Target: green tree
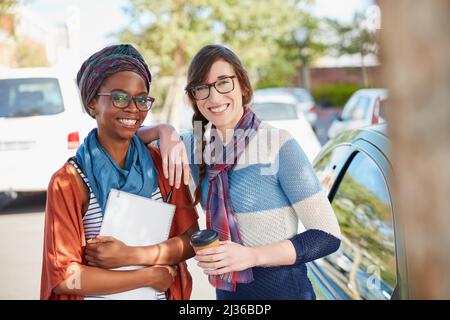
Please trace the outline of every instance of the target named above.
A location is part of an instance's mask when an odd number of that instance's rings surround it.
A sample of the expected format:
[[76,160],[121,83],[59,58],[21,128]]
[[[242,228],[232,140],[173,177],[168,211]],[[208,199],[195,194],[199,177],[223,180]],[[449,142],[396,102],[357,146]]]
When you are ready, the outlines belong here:
[[335,41],[330,47],[332,48],[332,52],[337,55],[348,54],[360,54],[361,58],[361,69],[363,74],[364,86],[368,87],[371,85],[364,59],[370,54],[378,55],[377,36],[377,32],[368,28],[365,26],[366,16],[361,11],[354,14],[353,20],[349,23],[344,23],[331,19],[327,19],[329,26],[335,33]]
[[46,55],[45,46],[29,38],[25,37],[21,37],[16,40],[15,57],[16,59],[17,67],[44,67],[49,65]]
[[171,111],[180,104],[189,58],[205,43],[213,42],[213,22],[208,18],[212,12],[206,0],[197,0],[189,1],[181,0],[132,0],[127,10],[134,21],[133,26],[123,31],[120,36],[121,41],[133,43],[139,47],[149,62],[150,66],[157,66],[159,75],[172,77],[169,87],[162,89],[167,91],[163,109],[164,119],[170,121],[176,125],[178,113]]
[[296,74],[300,67],[300,77],[302,86],[311,91],[309,68],[314,61],[325,54],[328,48],[325,34],[326,30],[321,20],[311,15],[304,12],[297,12],[295,22],[290,28],[283,38],[278,40],[278,53],[274,58],[273,70],[266,68],[265,80],[272,86],[277,85],[270,83],[269,77],[272,78],[283,86],[288,85],[288,81]]
[[15,32],[17,23],[20,23],[20,13],[18,17],[16,12],[13,9],[20,4],[25,5],[31,2],[31,0],[0,0],[0,29],[6,30],[6,40],[4,47],[6,59],[2,61],[3,64],[11,67],[27,67],[44,66],[48,65],[44,45],[38,43],[32,39],[23,35],[19,35]]
[[266,1],[245,0],[243,1],[229,0],[227,1],[219,1],[214,4],[213,18],[222,29],[219,40],[228,45],[236,52],[246,67],[250,72],[252,80],[255,84],[263,80],[268,70],[278,69],[283,74],[285,73],[280,70],[290,73],[279,61],[288,57],[285,51],[280,45],[282,40],[302,21],[302,11],[299,7],[299,4],[307,1],[278,0]]
[[0,3],[0,17],[8,13],[10,9],[16,5],[17,5],[18,1],[16,0],[1,0]]
[[298,65],[294,55],[290,55],[290,49],[280,46],[290,33],[304,23],[299,3],[309,2],[305,0],[279,0],[267,1],[245,0],[226,0],[218,1],[196,0],[132,0],[127,10],[134,23],[120,34],[120,41],[136,44],[152,66],[159,66],[159,76],[170,76],[172,80],[167,92],[163,110],[165,120],[176,123],[177,112],[171,112],[180,104],[188,63],[196,52],[203,46],[210,43],[221,43],[227,45],[238,54],[247,69],[254,84],[260,81],[267,81],[270,71],[275,69],[280,70],[276,78],[290,78]]

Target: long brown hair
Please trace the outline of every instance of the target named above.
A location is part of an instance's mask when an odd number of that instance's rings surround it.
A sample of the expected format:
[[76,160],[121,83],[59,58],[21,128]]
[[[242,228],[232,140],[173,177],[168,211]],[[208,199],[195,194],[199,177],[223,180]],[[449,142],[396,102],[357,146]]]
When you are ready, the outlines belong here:
[[[197,153],[200,149],[202,162],[199,165],[199,182],[195,192],[194,205],[198,204],[201,200],[202,190],[202,183],[206,173],[206,165],[203,154],[206,144],[205,133],[208,120],[202,115],[192,94],[190,89],[205,82],[212,66],[217,60],[222,60],[230,64],[235,72],[242,91],[242,99],[244,107],[248,105],[252,99],[253,91],[247,73],[238,57],[229,49],[221,45],[207,45],[196,54],[191,63],[188,70],[187,85],[185,89],[190,100],[194,113],[192,119],[192,124],[195,129],[195,121],[201,121],[201,134],[194,132]],[[196,137],[200,136],[201,140]]]

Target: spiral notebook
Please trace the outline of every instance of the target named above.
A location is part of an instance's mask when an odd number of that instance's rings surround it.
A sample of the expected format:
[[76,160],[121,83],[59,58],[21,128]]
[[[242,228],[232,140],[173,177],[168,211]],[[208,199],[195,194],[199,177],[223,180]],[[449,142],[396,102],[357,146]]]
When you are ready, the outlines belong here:
[[[108,197],[103,220],[100,232],[101,236],[112,236],[120,240],[129,246],[144,246],[156,244],[164,241],[168,239],[173,217],[175,212],[175,206],[171,204],[154,200],[126,192],[112,189]],[[147,287],[119,293],[108,295],[93,297],[91,298],[100,298],[116,300],[157,300],[158,293],[153,288]],[[144,267],[140,266],[131,266],[113,269],[114,270],[135,270]]]

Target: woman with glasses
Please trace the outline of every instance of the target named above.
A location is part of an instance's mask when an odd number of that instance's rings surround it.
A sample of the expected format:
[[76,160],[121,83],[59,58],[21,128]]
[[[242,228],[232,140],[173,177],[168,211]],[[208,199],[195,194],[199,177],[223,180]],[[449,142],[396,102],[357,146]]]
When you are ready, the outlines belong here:
[[[198,229],[196,212],[192,209],[187,188],[172,189],[162,173],[162,165],[159,151],[155,148],[147,148],[136,136],[137,129],[141,126],[155,99],[149,95],[151,76],[148,68],[140,53],[130,45],[114,45],[95,53],[83,63],[76,77],[83,104],[87,113],[97,121],[97,127],[91,131],[77,151],[76,156],[70,159],[52,177],[48,188],[46,209],[44,247],[41,287],[41,299],[81,299],[112,294],[144,287],[153,287],[158,293],[158,299],[189,299],[193,282],[184,261],[195,254],[189,244],[190,235]],[[158,201],[170,202],[176,206],[168,241],[156,245],[139,247],[129,247],[117,239],[99,236],[109,192],[112,188]],[[137,265],[145,267],[141,269],[126,271],[108,270],[112,268]]]
[[[197,251],[195,258],[199,265],[209,277],[209,281],[216,289],[217,299],[315,299],[313,288],[307,276],[306,263],[333,253],[340,246],[340,230],[332,208],[307,158],[297,141],[286,131],[272,127],[260,121],[251,109],[252,89],[246,72],[237,56],[231,50],[219,45],[210,45],[201,49],[194,58],[189,67],[186,91],[194,111],[193,124],[199,134],[190,133],[182,137],[192,163],[191,172],[196,183],[195,203],[201,203],[206,213],[207,227],[218,232],[221,242],[220,246]],[[155,128],[140,129],[139,135],[146,142],[155,134]],[[298,232],[300,223],[306,231]]]

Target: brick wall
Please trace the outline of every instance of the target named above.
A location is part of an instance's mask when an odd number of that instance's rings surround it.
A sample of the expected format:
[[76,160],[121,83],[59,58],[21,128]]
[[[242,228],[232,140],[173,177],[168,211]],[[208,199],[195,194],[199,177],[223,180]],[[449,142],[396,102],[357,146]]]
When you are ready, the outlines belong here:
[[[346,83],[360,86],[364,85],[362,70],[360,67],[334,67],[330,68],[310,68],[311,86],[312,88],[326,85],[330,85],[340,83]],[[381,66],[374,66],[370,67],[367,67],[368,74],[370,83],[374,86],[376,86],[379,84],[378,75],[380,71]],[[298,76],[294,80],[294,84],[302,86],[301,81]]]

